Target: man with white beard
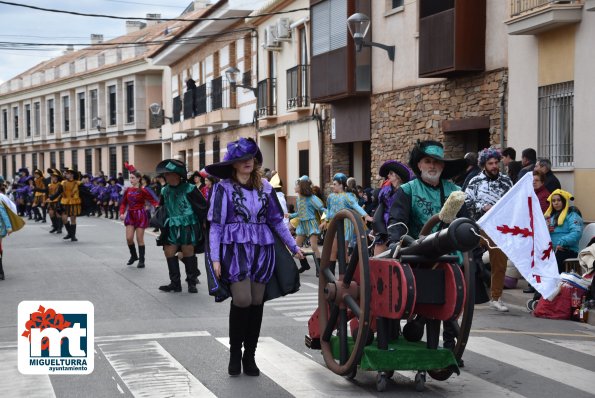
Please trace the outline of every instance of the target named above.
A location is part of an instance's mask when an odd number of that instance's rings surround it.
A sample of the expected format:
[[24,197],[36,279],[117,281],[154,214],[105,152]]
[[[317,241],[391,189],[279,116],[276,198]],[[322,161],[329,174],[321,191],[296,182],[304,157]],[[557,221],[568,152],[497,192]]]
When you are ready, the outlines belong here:
[[[440,142],[427,140],[417,143],[410,154],[409,165],[417,177],[407,183],[400,186],[390,210],[388,226],[389,243],[392,250],[399,241],[401,237],[405,234],[417,239],[424,224],[435,214],[439,213],[446,200],[452,192],[461,190],[458,186],[449,180],[464,171],[466,164],[465,159],[449,160],[444,159],[444,148]],[[457,326],[456,321],[444,321],[443,342],[443,347],[453,350],[456,344]],[[459,217],[468,215],[465,206],[458,213]],[[434,232],[445,227],[441,222],[431,231]],[[458,359],[459,366],[463,367],[463,360]]]

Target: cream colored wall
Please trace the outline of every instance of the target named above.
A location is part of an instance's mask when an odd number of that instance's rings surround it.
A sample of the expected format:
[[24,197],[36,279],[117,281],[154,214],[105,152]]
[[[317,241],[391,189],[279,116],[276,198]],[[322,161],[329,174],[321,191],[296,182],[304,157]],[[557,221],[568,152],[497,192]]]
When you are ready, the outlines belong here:
[[595,184],[592,183],[595,181],[595,169],[592,165],[590,169],[575,169],[574,174],[574,189],[573,193],[575,198],[575,205],[581,210],[584,221],[595,222],[595,204],[593,200],[595,196]]
[[[379,93],[386,92],[417,85],[430,83],[441,79],[418,78],[419,41],[418,36],[418,0],[405,1],[401,11],[395,12],[387,12],[388,1],[372,1],[371,31],[372,35],[366,38],[379,43],[396,46],[395,62],[393,63],[389,60],[385,51],[377,48],[372,48],[372,75],[373,93]],[[486,70],[493,70],[507,66],[508,59],[507,48],[507,36],[506,26],[503,22],[507,17],[506,2],[502,0],[486,0]]]
[[575,35],[576,25],[569,25],[571,26],[561,28],[544,33],[538,36],[539,76],[539,86],[542,86],[574,80],[575,42]]
[[[301,123],[288,126],[287,155],[287,181],[295,181],[300,177],[299,172],[299,143],[309,142],[309,153],[310,159],[309,163],[310,177],[313,182],[318,185],[320,180],[319,170],[320,168],[319,154],[318,135],[317,125],[315,121]],[[294,195],[290,189],[287,193]]]
[[521,36],[509,36],[509,66],[507,140],[506,145],[515,148],[517,152],[517,160],[520,160],[520,152],[526,148],[537,148],[537,127],[538,100],[537,96],[538,88],[537,72],[538,68],[538,42],[535,36]]

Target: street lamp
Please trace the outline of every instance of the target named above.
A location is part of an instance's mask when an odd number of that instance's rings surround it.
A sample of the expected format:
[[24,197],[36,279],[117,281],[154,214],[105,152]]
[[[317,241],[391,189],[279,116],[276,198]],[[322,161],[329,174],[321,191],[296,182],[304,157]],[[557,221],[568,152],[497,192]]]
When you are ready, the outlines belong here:
[[258,89],[253,87],[240,84],[237,83],[238,77],[240,70],[235,67],[229,67],[225,72],[226,77],[233,90],[235,87],[239,87],[251,90],[256,98],[257,96],[258,98]]
[[356,13],[347,18],[347,23],[349,31],[355,42],[357,52],[361,51],[362,47],[376,47],[381,48],[387,51],[389,59],[394,62],[395,52],[395,46],[389,46],[374,42],[369,42],[364,40],[368,32],[370,25],[370,18],[366,15],[362,13]]
[[166,119],[171,123],[173,123],[173,117],[169,117],[164,115],[162,111],[161,105],[157,103],[152,103],[149,107],[150,111],[153,116],[161,116],[165,119]]

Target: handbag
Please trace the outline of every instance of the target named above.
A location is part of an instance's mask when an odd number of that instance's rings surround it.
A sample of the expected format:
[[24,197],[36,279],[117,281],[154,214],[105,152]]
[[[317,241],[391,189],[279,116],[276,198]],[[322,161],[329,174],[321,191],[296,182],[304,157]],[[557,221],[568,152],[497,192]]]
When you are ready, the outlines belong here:
[[0,203],[2,203],[10,221],[12,226],[12,232],[14,232],[18,231],[24,227],[26,223],[21,217],[14,213],[11,208],[5,204],[1,199]]
[[157,228],[162,229],[166,228],[166,222],[168,218],[167,208],[163,205],[156,208],[155,214],[150,218],[149,225],[153,228]]

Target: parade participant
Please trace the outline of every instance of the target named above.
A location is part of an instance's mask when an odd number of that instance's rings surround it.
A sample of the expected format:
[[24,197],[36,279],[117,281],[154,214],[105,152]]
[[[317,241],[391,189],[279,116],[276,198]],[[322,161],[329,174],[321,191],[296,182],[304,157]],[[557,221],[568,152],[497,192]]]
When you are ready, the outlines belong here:
[[11,234],[12,232],[12,225],[8,216],[5,206],[9,206],[6,201],[9,201],[8,197],[5,196],[6,189],[3,180],[0,186],[0,195],[2,195],[0,206],[0,280],[4,280],[5,276],[3,268],[3,249],[2,242],[3,238]]
[[289,227],[289,219],[285,215],[288,214],[287,203],[284,193],[282,192],[282,188],[283,184],[278,173],[270,178],[270,183],[276,194],[284,215],[283,221],[286,226]]
[[570,203],[574,198],[571,193],[560,189],[555,189],[548,198],[549,206],[544,215],[545,215],[556,257],[559,273],[565,272],[564,265],[564,261],[569,258],[577,258],[579,249],[578,245],[582,235],[583,221],[580,211],[575,206],[571,206]]
[[28,219],[30,220],[34,219],[33,203],[34,199],[35,182],[32,176],[28,176],[25,180],[27,185],[21,189],[21,194],[24,198],[25,202],[25,211],[28,215]]
[[[232,299],[229,318],[230,356],[228,372],[231,376],[239,375],[243,366],[244,374],[257,377],[260,373],[255,361],[255,354],[262,321],[265,287],[273,274],[275,267],[275,233],[297,258],[303,258],[303,254],[283,222],[284,216],[276,194],[268,181],[262,177],[261,168],[263,157],[255,141],[251,139],[242,138],[229,144],[223,161],[206,167],[207,173],[222,180],[214,186],[211,196],[208,218],[210,222],[209,244],[210,248],[209,255],[216,278],[229,285]],[[242,356],[242,343],[245,351]]]
[[52,228],[48,233],[53,233],[62,234],[62,219],[59,213],[59,205],[61,198],[60,194],[56,196],[57,192],[58,193],[62,177],[62,173],[56,169],[50,169],[50,182],[48,186],[48,196],[46,202],[50,218],[52,224]]
[[[368,222],[373,222],[374,220],[362,207],[358,205],[356,197],[354,194],[346,192],[347,184],[347,176],[342,173],[338,173],[333,176],[332,185],[333,192],[327,197],[327,207],[326,218],[321,224],[321,229],[325,229],[336,214],[343,209],[350,209],[355,211]],[[349,220],[344,220],[344,237],[347,251],[347,245],[354,239],[354,228],[352,224]],[[332,250],[330,258],[329,268],[334,273],[337,256],[337,242],[333,241]]]
[[97,188],[95,190],[96,203],[99,210],[97,216],[101,217],[103,209],[104,218],[108,218],[109,189],[106,186],[106,181],[104,177],[101,176],[96,179],[97,184]]
[[81,182],[78,180],[79,174],[78,172],[70,168],[69,168],[64,171],[65,180],[61,181],[58,192],[49,197],[52,201],[61,195],[60,204],[62,211],[62,222],[67,231],[67,235],[62,239],[66,240],[69,239],[74,242],[79,240],[76,237],[76,219],[81,213],[81,199],[79,194],[79,190]]
[[182,261],[185,265],[189,293],[197,293],[196,283],[199,274],[197,258],[195,252],[202,252],[205,236],[203,229],[203,224],[206,218],[207,204],[204,198],[195,186],[186,180],[187,173],[185,164],[179,160],[167,159],[159,163],[156,168],[156,172],[163,175],[167,184],[162,188],[159,206],[167,210],[167,217],[160,238],[169,270],[170,284],[158,287],[160,290],[168,292],[181,292],[180,269],[177,253],[182,252]]
[[[144,233],[149,224],[149,214],[145,206],[146,202],[150,203],[154,206],[158,206],[158,201],[148,192],[146,188],[140,186],[141,174],[137,171],[130,173],[129,177],[131,185],[124,193],[119,210],[121,220],[123,220],[126,227],[126,238],[131,256],[126,265],[131,265],[138,260],[137,268],[145,268],[145,254]],[[138,255],[134,242],[135,234],[138,246]]]
[[[324,204],[320,198],[313,194],[312,187],[312,183],[308,176],[305,175],[296,181],[295,190],[298,196],[296,201],[297,211],[289,215],[289,220],[297,218],[299,220],[296,230],[296,243],[300,248],[307,238],[316,257],[319,261],[321,255],[318,246],[318,239],[320,234],[319,223],[317,216],[326,211]],[[301,266],[299,270],[300,273],[310,269],[307,259],[302,259],[300,262]]]
[[33,173],[34,175],[34,196],[32,206],[32,210],[35,216],[35,222],[39,222],[46,223],[46,212],[45,201],[48,190],[44,178],[43,173],[40,169],[35,169]]
[[109,219],[117,219],[117,214],[121,199],[122,185],[118,184],[117,178],[112,176],[109,180],[107,189],[109,193],[108,209],[110,214]]
[[22,194],[22,188],[26,187],[29,175],[29,171],[27,167],[23,167],[18,170],[19,178],[13,186],[13,190],[15,194],[14,196],[18,210],[17,214],[21,216],[26,216],[26,210],[25,199]]
[[[442,144],[436,141],[429,140],[417,142],[410,154],[409,165],[417,177],[402,186],[398,189],[390,210],[388,222],[389,227],[388,234],[392,251],[405,233],[415,239],[420,238],[420,233],[425,223],[434,215],[439,213],[446,200],[452,192],[460,191],[460,188],[449,180],[460,173],[467,166],[464,159],[450,160],[444,159],[444,149]],[[455,350],[458,324],[454,321],[444,321],[443,342],[444,348]],[[432,233],[445,226],[438,225],[432,229]],[[463,206],[458,215],[465,215],[466,210]],[[459,360],[459,366],[463,366],[463,361]]]
[[378,195],[379,209],[374,216],[374,232],[376,233],[374,255],[377,255],[387,250],[388,234],[387,230],[390,212],[393,203],[396,197],[396,193],[401,185],[410,181],[413,176],[413,172],[404,164],[395,160],[388,160],[379,168],[379,175],[391,183],[382,187]]
[[[467,196],[465,202],[474,220],[479,220],[513,185],[512,180],[507,176],[499,172],[499,163],[502,157],[499,151],[493,148],[486,148],[479,153],[479,165],[482,169],[482,172],[470,181],[465,192]],[[482,236],[490,242],[488,248],[490,260],[491,272],[491,285],[490,283],[491,296],[490,307],[502,312],[507,312],[508,309],[501,299],[507,265],[507,257],[499,248],[491,248],[497,246],[482,232]]]

